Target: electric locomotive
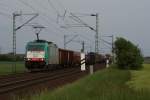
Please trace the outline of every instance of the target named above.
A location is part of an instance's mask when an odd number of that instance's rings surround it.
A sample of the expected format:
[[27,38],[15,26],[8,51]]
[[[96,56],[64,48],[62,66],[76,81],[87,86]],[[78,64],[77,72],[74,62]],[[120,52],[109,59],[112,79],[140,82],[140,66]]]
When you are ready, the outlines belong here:
[[52,42],[50,42],[43,40],[34,40],[36,41],[28,42],[26,46],[26,51],[25,64],[26,68],[30,70],[35,69],[45,69],[49,67],[47,66],[54,66],[58,65],[59,61],[58,63],[58,49],[57,45]]

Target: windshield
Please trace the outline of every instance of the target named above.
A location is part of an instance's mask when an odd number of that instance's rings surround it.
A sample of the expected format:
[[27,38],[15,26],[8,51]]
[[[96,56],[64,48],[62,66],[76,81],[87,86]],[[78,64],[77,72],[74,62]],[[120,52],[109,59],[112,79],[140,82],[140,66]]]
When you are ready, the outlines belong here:
[[28,51],[43,51],[44,49],[44,45],[28,45],[27,48]]

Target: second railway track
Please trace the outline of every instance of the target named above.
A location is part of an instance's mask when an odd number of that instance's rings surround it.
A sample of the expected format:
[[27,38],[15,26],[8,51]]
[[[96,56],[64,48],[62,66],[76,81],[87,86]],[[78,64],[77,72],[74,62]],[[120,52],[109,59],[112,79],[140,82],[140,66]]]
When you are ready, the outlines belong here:
[[[43,82],[44,82],[57,79],[70,76],[80,73],[82,72],[78,69],[80,68],[76,69],[78,68],[67,68],[69,69],[60,70],[55,72],[43,74],[37,74],[38,76],[35,75],[33,78],[33,76],[31,77],[29,76],[24,79],[20,77],[19,79],[15,80],[12,81],[11,79],[6,81],[1,82],[3,83],[0,82],[0,94],[7,93],[13,91],[17,89],[20,89],[30,86],[42,83]],[[40,75],[42,76],[39,76]]]

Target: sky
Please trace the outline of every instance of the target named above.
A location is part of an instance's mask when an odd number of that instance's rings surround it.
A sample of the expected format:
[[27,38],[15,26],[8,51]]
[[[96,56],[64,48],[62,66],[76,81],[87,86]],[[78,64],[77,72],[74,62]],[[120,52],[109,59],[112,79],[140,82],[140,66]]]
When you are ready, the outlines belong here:
[[[24,14],[29,13],[39,13],[39,16],[33,20],[27,25],[23,27],[17,31],[17,53],[25,53],[25,47],[26,43],[35,39],[36,39],[35,30],[30,25],[37,24],[46,27],[41,31],[40,36],[41,39],[45,39],[53,42],[57,44],[61,48],[63,48],[64,35],[68,35],[66,40],[70,40],[74,35],[79,34],[72,42],[68,43],[66,48],[79,51],[81,48],[81,41],[85,41],[86,45],[86,51],[94,51],[94,40],[95,32],[86,27],[68,27],[68,23],[70,25],[79,24],[70,17],[70,13],[72,13],[90,26],[95,28],[96,21],[94,16],[89,16],[90,14],[94,14],[99,13],[99,35],[100,39],[99,41],[100,53],[107,53],[111,51],[111,46],[101,41],[101,38],[111,43],[111,38],[105,36],[113,35],[116,37],[123,37],[129,40],[135,44],[139,46],[144,56],[150,56],[150,50],[149,41],[150,33],[149,35],[150,29],[150,15],[149,11],[150,7],[150,0],[0,0],[0,53],[5,53],[12,52],[12,13],[20,13]],[[19,26],[33,16],[27,16],[23,15],[16,18],[16,26]]]

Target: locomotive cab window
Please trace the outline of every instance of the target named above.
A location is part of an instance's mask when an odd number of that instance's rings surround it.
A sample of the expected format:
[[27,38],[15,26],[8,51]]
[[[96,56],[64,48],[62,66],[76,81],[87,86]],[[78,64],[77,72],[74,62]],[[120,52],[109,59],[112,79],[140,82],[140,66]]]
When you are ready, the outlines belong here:
[[42,45],[28,45],[27,50],[30,51],[43,51],[44,50],[44,46]]

